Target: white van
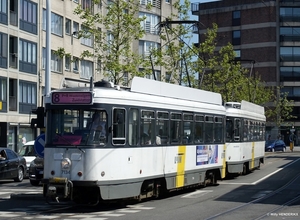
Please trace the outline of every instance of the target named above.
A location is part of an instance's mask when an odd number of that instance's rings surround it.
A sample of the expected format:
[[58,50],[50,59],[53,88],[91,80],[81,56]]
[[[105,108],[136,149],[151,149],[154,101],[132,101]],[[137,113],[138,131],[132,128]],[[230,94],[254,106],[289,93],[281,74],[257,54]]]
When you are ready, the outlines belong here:
[[34,142],[36,141],[30,141],[26,143],[25,143],[21,149],[20,148],[19,155],[25,158],[26,162],[27,171],[25,176],[28,176],[30,164],[36,157],[37,154],[36,153],[34,147]]

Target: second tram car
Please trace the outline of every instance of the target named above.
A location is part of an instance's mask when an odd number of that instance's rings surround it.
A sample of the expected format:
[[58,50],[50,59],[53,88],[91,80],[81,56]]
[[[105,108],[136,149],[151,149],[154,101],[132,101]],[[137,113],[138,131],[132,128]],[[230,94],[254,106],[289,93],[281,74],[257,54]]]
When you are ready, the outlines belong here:
[[134,77],[131,89],[121,89],[105,82],[99,82],[90,87],[70,88],[52,91],[45,99],[46,125],[46,141],[44,153],[44,195],[57,201],[63,199],[83,203],[96,203],[102,200],[110,200],[130,198],[140,199],[153,196],[158,197],[162,192],[211,183],[215,184],[217,179],[224,178],[226,170],[225,151],[225,131],[226,111],[220,94],[161,82],[142,78]]
[[245,174],[252,170],[260,167],[260,164],[264,162],[265,148],[265,127],[266,119],[264,109],[264,107],[248,102],[243,100],[241,103],[233,102],[229,102],[225,103],[226,111],[226,168],[228,174]]

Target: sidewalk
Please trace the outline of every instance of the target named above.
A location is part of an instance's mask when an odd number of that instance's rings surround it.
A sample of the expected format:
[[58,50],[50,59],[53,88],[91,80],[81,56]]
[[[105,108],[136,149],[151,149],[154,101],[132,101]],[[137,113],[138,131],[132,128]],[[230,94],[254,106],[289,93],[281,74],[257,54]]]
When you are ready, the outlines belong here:
[[[293,151],[294,152],[300,152],[300,146],[294,146]],[[286,146],[286,152],[291,152],[290,147],[291,146]]]

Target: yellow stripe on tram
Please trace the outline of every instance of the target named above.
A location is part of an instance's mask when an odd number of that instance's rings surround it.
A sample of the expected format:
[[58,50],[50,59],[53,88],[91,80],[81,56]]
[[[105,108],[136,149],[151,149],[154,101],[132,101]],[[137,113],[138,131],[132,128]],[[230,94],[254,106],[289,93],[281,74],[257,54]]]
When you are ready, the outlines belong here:
[[252,155],[251,168],[252,170],[254,167],[254,150],[255,142],[252,142]]
[[221,178],[225,178],[226,174],[226,144],[224,144],[224,147],[223,152],[221,156],[222,160],[223,159],[222,163],[223,161],[222,166],[222,171],[221,176],[222,174]]
[[186,146],[179,146],[178,148],[178,152],[176,160],[177,166],[176,184],[176,186],[177,188],[182,187],[184,186],[184,182],[185,168],[186,150]]

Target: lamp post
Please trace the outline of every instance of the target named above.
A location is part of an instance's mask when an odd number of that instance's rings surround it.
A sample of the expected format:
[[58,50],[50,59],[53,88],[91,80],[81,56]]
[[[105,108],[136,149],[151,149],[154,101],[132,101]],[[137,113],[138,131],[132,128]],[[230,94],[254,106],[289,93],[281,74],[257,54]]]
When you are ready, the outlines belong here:
[[50,26],[51,18],[51,0],[46,0],[46,60],[45,79],[45,96],[46,96],[50,93],[51,89],[51,24]]

